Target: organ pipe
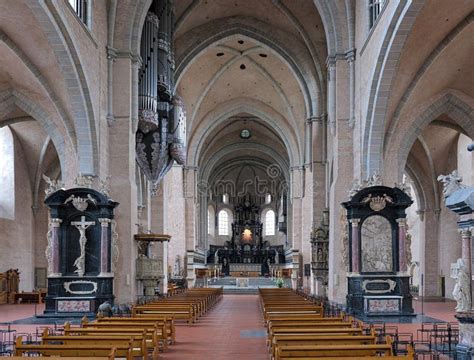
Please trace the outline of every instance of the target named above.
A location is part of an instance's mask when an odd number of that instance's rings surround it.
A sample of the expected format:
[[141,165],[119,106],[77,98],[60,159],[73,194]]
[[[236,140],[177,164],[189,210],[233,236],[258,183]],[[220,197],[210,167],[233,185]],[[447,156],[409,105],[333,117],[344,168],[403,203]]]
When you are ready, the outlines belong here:
[[174,20],[174,8],[172,0],[155,0],[152,4],[146,18],[142,33],[140,52],[142,63],[139,73],[139,120],[136,141],[137,162],[145,175],[155,186],[169,170],[175,160],[179,164],[184,165],[186,153],[186,114],[182,100],[175,93],[174,72],[175,68],[173,46]]

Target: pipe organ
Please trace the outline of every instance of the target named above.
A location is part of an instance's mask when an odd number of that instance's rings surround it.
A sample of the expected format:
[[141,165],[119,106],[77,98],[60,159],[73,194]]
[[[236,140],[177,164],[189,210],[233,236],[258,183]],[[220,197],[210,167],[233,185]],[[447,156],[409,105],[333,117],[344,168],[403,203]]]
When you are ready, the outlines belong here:
[[182,100],[175,92],[174,75],[174,60],[173,43],[174,13],[173,2],[169,0],[155,0],[152,4],[146,18],[142,33],[140,54],[142,59],[142,65],[139,71],[139,114],[138,129],[136,135],[136,147],[137,161],[147,178],[155,185],[164,177],[175,161],[182,166],[186,160],[186,114]]

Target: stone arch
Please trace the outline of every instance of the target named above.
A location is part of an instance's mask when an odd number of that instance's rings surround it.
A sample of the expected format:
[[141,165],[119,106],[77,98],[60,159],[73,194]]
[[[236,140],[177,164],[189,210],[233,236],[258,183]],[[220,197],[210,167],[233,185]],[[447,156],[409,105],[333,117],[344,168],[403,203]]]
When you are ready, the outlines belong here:
[[176,84],[178,84],[187,67],[208,48],[229,37],[237,34],[246,36],[273,52],[279,59],[287,65],[300,86],[305,102],[307,118],[320,114],[322,107],[322,85],[325,79],[320,79],[318,75],[309,65],[313,61],[307,49],[299,40],[283,32],[276,30],[265,23],[254,18],[242,17],[234,17],[214,20],[192,30],[192,34],[187,33],[180,36],[175,42],[181,49],[176,60]]
[[390,96],[390,89],[397,70],[399,60],[403,50],[404,45],[418,14],[426,0],[415,0],[411,2],[400,2],[397,7],[386,32],[377,61],[373,77],[370,91],[368,107],[363,136],[363,154],[362,165],[363,177],[375,172],[379,173],[382,171],[383,149],[383,139],[385,135],[386,112]]
[[453,42],[458,35],[469,25],[474,21],[474,12],[472,12],[452,30],[447,34],[444,38],[433,50],[425,60],[423,64],[414,76],[399,102],[395,110],[384,140],[384,149],[386,149],[386,144],[390,142],[390,138],[394,135],[394,130],[399,119],[404,106],[412,94],[421,79],[438,57],[449,44]]
[[289,166],[283,157],[271,148],[271,147],[264,145],[252,142],[247,142],[244,144],[238,143],[229,145],[224,147],[220,150],[215,153],[206,163],[203,167],[201,172],[201,176],[204,181],[210,178],[211,172],[215,167],[221,158],[225,157],[224,156],[243,148],[252,150],[258,153],[262,153],[268,155],[277,162],[277,163],[281,168],[284,175],[286,181],[289,181],[289,174],[287,170]]
[[45,77],[41,73],[41,72],[21,49],[7,34],[0,30],[0,40],[17,58],[29,71],[35,78],[43,88],[52,101],[63,121],[71,142],[76,146],[77,146],[73,121],[68,116],[58,97],[55,93]]
[[80,172],[86,174],[96,174],[98,167],[98,146],[96,130],[94,119],[95,119],[89,90],[79,58],[76,50],[66,27],[62,22],[54,7],[44,2],[27,2],[27,5],[31,10],[33,14],[38,21],[38,25],[45,35],[58,62],[60,71],[64,79],[67,79],[66,87],[69,98],[76,100],[70,103],[76,129],[80,129],[77,133],[77,141],[78,167]]
[[474,112],[473,101],[468,102],[461,98],[459,92],[450,91],[446,91],[435,98],[426,105],[421,107],[421,111],[411,123],[407,130],[399,132],[396,140],[389,144],[389,148],[394,149],[399,149],[397,161],[397,179],[402,174],[410,151],[417,137],[426,126],[442,114],[447,114],[463,128],[469,137],[474,138],[474,120],[473,122]]
[[330,1],[320,0],[314,0],[315,5],[318,10],[324,25],[329,56],[335,56],[338,54],[343,54],[354,47],[355,25],[355,19],[354,15],[355,9],[355,2],[348,0],[334,0]]
[[204,118],[192,132],[188,142],[188,165],[193,166],[198,166],[200,157],[206,138],[205,134],[212,134],[214,129],[232,116],[245,112],[260,118],[278,134],[284,143],[290,159],[290,166],[302,164],[303,158],[302,140],[299,138],[298,133],[293,130],[297,124],[289,124],[286,119],[269,106],[253,99],[239,98],[222,104],[207,114]]
[[[72,145],[65,140],[57,124],[52,119],[45,109],[41,105],[34,101],[24,94],[16,90],[8,90],[0,93],[0,118],[4,117],[13,110],[14,110],[15,106],[31,116],[33,119],[37,120],[51,139],[57,152],[59,159],[62,173],[65,178],[76,175],[73,169],[77,169],[77,156]],[[0,126],[4,125],[0,121]]]

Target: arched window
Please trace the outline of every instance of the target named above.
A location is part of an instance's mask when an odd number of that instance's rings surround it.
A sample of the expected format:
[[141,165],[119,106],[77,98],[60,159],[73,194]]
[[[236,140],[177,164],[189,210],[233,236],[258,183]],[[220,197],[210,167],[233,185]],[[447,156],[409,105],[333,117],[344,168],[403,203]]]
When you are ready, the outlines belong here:
[[221,210],[218,215],[218,233],[219,235],[223,235],[225,236],[229,234],[228,229],[228,225],[229,220],[227,212],[225,210]]
[[5,127],[0,128],[0,199],[0,218],[4,218],[14,220],[15,216],[15,179],[14,156],[14,147],[13,136],[9,127],[5,125]]
[[273,210],[269,210],[266,212],[265,219],[265,235],[268,236],[274,236],[275,234],[275,213]]
[[272,202],[272,198],[271,194],[266,194],[265,199],[266,204],[270,204]]
[[91,5],[92,5],[91,1],[87,0],[68,0],[69,4],[73,10],[82,22],[89,28],[91,28],[91,12],[92,8]]
[[222,201],[224,204],[228,204],[229,202],[229,195],[226,193],[224,193],[222,197]]

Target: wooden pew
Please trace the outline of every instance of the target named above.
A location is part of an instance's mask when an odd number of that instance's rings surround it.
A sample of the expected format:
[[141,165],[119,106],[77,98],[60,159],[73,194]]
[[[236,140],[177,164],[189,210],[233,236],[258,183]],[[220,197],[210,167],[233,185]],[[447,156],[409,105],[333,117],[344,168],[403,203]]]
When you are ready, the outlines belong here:
[[222,294],[222,288],[212,289],[207,288],[205,289],[191,289],[172,297],[162,299],[143,305],[137,305],[132,308],[132,316],[135,317],[139,315],[165,315],[172,316],[176,319],[186,319],[190,324],[194,322],[214,305],[220,298]]
[[132,346],[131,342],[126,343],[113,347],[109,345],[91,343],[86,345],[70,345],[48,344],[22,344],[22,336],[20,336],[16,339],[15,346],[15,356],[20,356],[26,353],[38,353],[44,356],[64,356],[85,358],[100,357],[109,357],[113,350],[115,357],[125,358],[127,360],[133,360],[132,350]]
[[378,356],[382,354],[385,356],[393,356],[392,345],[390,337],[387,337],[387,342],[384,344],[340,344],[332,345],[310,344],[288,345],[281,345],[276,348],[276,358],[281,360],[286,359],[295,359],[313,357],[311,358],[342,357],[351,358],[355,356]]
[[130,321],[123,321],[119,324],[116,322],[110,322],[102,321],[100,322],[85,322],[81,324],[82,328],[107,329],[116,330],[117,333],[119,333],[125,328],[129,330],[134,329],[141,331],[139,332],[148,331],[153,331],[156,335],[154,340],[158,339],[158,343],[161,343],[164,351],[168,348],[167,336],[167,332],[165,323],[161,322],[153,321],[142,322]]
[[[64,335],[83,336],[93,336],[124,335],[133,337],[140,336],[144,333],[144,329],[134,328],[121,327],[109,328],[89,328],[71,327],[69,323],[64,324]],[[152,349],[159,348],[160,344],[164,339],[156,333],[155,329],[148,329],[150,330],[145,330],[147,343],[147,348]]]
[[320,345],[330,345],[353,344],[375,344],[377,337],[374,335],[334,335],[326,334],[322,335],[306,334],[281,334],[272,336],[271,353],[275,359],[278,359],[278,349],[280,346],[293,345],[305,345],[309,344]]
[[[130,343],[132,347],[132,357],[139,357],[146,359],[148,355],[146,332],[144,332],[140,335],[117,334],[107,335],[102,334],[98,336],[98,334],[92,335],[75,336],[67,335],[50,335],[48,329],[45,329],[41,341],[42,344],[53,344],[72,345],[70,346],[78,345],[99,344],[103,344],[111,346],[114,348],[124,343]],[[150,350],[154,359],[158,358],[158,347],[154,347]]]
[[[106,322],[111,323],[115,323],[120,326],[123,322],[156,322],[160,326],[164,326],[167,335],[167,339],[173,344],[176,340],[176,334],[174,320],[172,316],[152,315],[153,314],[147,315],[141,314],[134,317],[106,317],[98,318],[91,323],[99,322],[100,323]],[[84,317],[81,321],[81,323],[89,323],[87,317]]]
[[[84,360],[84,357],[80,357],[60,356],[54,356],[53,359],[72,360]],[[110,355],[112,356],[102,357],[87,357],[87,360],[113,360],[115,359],[115,355]],[[13,357],[8,357],[8,360],[18,360],[31,359],[31,357],[19,356],[11,356]],[[36,356],[32,359],[43,358],[47,358],[51,360],[51,356]]]
[[132,317],[136,317],[138,315],[154,315],[171,316],[175,319],[185,319],[189,324],[194,323],[197,319],[197,315],[192,305],[180,305],[166,304],[150,304],[138,306],[134,306],[132,309]]

